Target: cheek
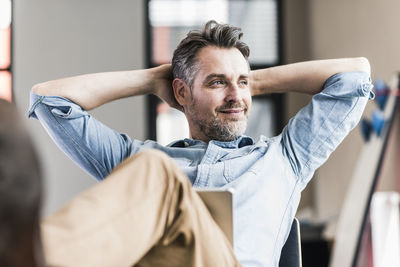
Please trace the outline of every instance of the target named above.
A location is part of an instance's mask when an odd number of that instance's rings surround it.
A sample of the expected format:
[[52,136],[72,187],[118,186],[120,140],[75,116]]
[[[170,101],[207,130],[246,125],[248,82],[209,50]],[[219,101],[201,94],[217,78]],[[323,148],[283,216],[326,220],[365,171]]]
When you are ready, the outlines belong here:
[[191,104],[188,108],[192,111],[190,111],[191,115],[199,119],[204,120],[207,118],[209,118],[211,115],[212,110],[209,110],[209,104],[208,106],[206,101],[205,103],[203,100],[196,98],[198,99],[194,99]]
[[218,96],[212,95],[214,96],[205,96],[197,98],[194,102],[193,105],[197,111],[198,112],[199,112],[201,116],[206,116],[215,115],[215,109],[223,104],[223,100],[222,102],[218,102]]

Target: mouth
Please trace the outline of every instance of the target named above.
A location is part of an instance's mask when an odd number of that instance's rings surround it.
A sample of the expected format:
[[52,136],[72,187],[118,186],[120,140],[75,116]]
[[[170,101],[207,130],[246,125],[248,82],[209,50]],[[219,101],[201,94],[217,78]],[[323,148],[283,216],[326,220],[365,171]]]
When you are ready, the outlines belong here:
[[244,109],[240,108],[231,108],[229,109],[224,109],[219,111],[220,113],[229,114],[239,114],[244,112]]
[[246,110],[242,108],[229,108],[227,109],[223,109],[218,111],[218,112],[221,116],[223,119],[231,121],[237,121],[245,119]]

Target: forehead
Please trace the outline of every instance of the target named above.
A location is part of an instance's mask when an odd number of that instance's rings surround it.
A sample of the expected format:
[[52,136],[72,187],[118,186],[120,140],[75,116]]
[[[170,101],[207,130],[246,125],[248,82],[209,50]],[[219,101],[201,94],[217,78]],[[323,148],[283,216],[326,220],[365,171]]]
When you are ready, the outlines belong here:
[[208,46],[201,49],[196,57],[197,63],[199,67],[198,76],[206,76],[212,73],[219,74],[223,74],[229,76],[238,76],[249,73],[249,66],[247,61],[245,58],[237,48],[221,48],[213,46]]

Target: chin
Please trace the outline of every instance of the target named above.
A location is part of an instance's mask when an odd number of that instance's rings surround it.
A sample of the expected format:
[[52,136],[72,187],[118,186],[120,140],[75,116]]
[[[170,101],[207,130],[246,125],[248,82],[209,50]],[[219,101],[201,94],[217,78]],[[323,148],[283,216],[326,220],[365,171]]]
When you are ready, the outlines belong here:
[[228,123],[222,126],[219,130],[215,137],[219,139],[215,139],[217,140],[226,141],[233,141],[237,139],[239,137],[244,134],[247,125],[247,121],[243,121],[242,123]]

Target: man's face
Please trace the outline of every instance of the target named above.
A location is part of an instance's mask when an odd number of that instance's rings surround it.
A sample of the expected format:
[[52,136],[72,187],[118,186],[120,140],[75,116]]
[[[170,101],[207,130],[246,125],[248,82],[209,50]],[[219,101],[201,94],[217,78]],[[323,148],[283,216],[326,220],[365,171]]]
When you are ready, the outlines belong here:
[[213,46],[208,46],[200,50],[197,56],[198,71],[194,80],[191,91],[191,96],[185,108],[185,112],[188,119],[191,134],[193,139],[199,139],[207,142],[211,140],[232,141],[245,132],[247,124],[247,119],[251,106],[251,96],[249,84],[249,64],[237,48],[220,48]]

